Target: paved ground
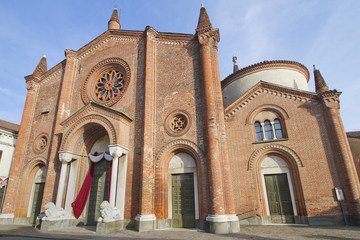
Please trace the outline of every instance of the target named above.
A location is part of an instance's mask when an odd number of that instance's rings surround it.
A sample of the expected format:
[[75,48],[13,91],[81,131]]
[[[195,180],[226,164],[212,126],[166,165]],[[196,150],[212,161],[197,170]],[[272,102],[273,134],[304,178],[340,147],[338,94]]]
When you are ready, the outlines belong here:
[[277,225],[255,226],[241,226],[241,232],[236,234],[222,235],[211,234],[194,230],[183,229],[177,230],[160,230],[152,232],[140,233],[129,230],[107,235],[100,235],[93,232],[94,228],[86,228],[82,227],[67,229],[62,229],[61,232],[42,232],[29,226],[5,225],[0,225],[0,239],[9,240],[18,240],[22,239],[26,240],[45,239],[131,239],[191,239],[208,240],[215,239],[219,240],[242,239],[257,239],[261,240],[270,239],[327,239],[335,240],[339,239],[360,239],[360,227],[337,227],[330,226],[322,227],[318,227],[302,225]]

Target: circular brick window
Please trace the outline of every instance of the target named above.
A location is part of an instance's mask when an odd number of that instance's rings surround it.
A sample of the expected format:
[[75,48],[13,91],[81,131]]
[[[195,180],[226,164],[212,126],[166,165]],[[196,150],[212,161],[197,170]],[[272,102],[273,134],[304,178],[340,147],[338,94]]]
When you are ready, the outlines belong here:
[[103,60],[99,63],[91,70],[83,84],[82,91],[82,98],[85,104],[89,103],[89,101],[93,101],[107,106],[110,106],[118,102],[125,92],[129,84],[130,76],[130,69],[128,65],[124,60],[117,58],[112,58]]
[[33,149],[35,153],[39,154],[45,151],[48,145],[48,138],[47,134],[40,134],[35,140],[33,143]]
[[168,115],[165,121],[165,128],[168,134],[172,136],[180,136],[184,134],[189,130],[191,123],[189,115],[184,111],[176,111]]

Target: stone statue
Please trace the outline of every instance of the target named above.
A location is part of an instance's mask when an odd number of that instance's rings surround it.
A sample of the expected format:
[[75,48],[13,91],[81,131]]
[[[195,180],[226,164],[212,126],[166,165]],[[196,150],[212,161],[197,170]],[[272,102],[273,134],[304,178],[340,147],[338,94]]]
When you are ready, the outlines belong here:
[[107,201],[103,201],[100,206],[100,213],[101,217],[98,220],[98,222],[102,222],[104,223],[116,221],[121,220],[121,212],[114,206]]
[[65,210],[61,208],[57,208],[53,202],[49,202],[44,206],[45,208],[45,218],[44,216],[43,220],[54,220],[59,219],[65,217],[66,212],[65,211]]

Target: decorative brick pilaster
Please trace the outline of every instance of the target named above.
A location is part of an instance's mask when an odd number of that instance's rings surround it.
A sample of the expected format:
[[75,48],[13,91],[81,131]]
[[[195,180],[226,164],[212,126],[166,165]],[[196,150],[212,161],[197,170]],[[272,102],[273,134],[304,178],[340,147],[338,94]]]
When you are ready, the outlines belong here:
[[[22,179],[20,175],[23,165],[23,161],[25,154],[28,139],[30,135],[31,125],[33,119],[35,104],[38,91],[38,85],[33,77],[30,76],[25,79],[27,80],[26,85],[28,91],[26,99],[23,113],[18,136],[10,173],[9,177],[8,186],[3,207],[2,214],[10,213],[14,213],[16,204],[17,204],[21,190],[20,184]],[[21,211],[17,211],[14,217],[26,217],[26,212]],[[23,207],[18,206],[17,209],[21,209]]]
[[155,44],[154,40],[157,32],[151,27],[146,27],[145,32],[146,43],[145,64],[145,73],[144,108],[144,126],[143,130],[144,134],[143,139],[141,179],[140,200],[139,213],[136,218],[137,224],[137,230],[142,231],[154,230],[154,222],[155,220],[153,198],[154,199],[155,177],[154,147],[154,116],[155,102],[154,98],[155,88],[155,66],[154,62],[155,50]]
[[42,204],[42,210],[44,210],[44,205],[49,202],[54,202],[56,198],[57,186],[55,186],[57,175],[60,169],[56,169],[55,165],[56,166],[60,166],[59,161],[55,161],[58,157],[58,146],[60,145],[63,128],[60,124],[65,119],[70,116],[70,106],[71,100],[73,93],[73,84],[76,73],[78,59],[76,57],[76,52],[72,50],[65,50],[66,62],[64,74],[61,87],[60,94],[54,127],[53,137],[51,142],[50,149],[50,153],[48,161],[48,166],[45,185]]
[[331,139],[330,140],[336,157],[335,161],[338,167],[339,171],[340,182],[342,183],[342,188],[344,189],[346,198],[345,200],[347,209],[350,215],[355,216],[359,219],[360,215],[360,184],[356,172],[355,164],[352,156],[350,147],[347,138],[345,130],[341,119],[340,112],[339,97],[341,93],[340,93],[335,90],[333,91],[328,91],[322,92],[318,94],[326,111],[326,116],[328,124],[328,129],[330,132]]

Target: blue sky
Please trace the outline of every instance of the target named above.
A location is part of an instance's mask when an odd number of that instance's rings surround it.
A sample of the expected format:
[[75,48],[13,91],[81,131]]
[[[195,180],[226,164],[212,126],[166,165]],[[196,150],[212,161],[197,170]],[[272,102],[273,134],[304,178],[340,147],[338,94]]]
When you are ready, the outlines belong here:
[[195,33],[201,3],[204,3],[214,27],[220,29],[219,58],[221,79],[232,73],[232,55],[237,55],[240,68],[266,60],[291,60],[300,62],[308,68],[311,74],[309,84],[310,90],[314,91],[312,68],[313,63],[319,68],[330,89],[336,89],[343,92],[341,96],[341,112],[346,131],[360,130],[358,122],[360,118],[359,100],[356,96],[360,93],[359,71],[360,67],[360,1],[356,0],[236,0],[184,0],[180,1],[152,0],[115,0],[111,1],[67,0],[57,1],[40,0],[24,1],[0,1],[0,119],[16,123],[20,123],[27,91],[25,84],[24,76],[32,74],[41,57],[46,53],[49,69],[64,59],[64,49],[77,50],[105,31],[114,6],[121,10],[120,18],[122,29],[133,30],[144,30],[147,25],[154,27],[157,31],[164,32]]

